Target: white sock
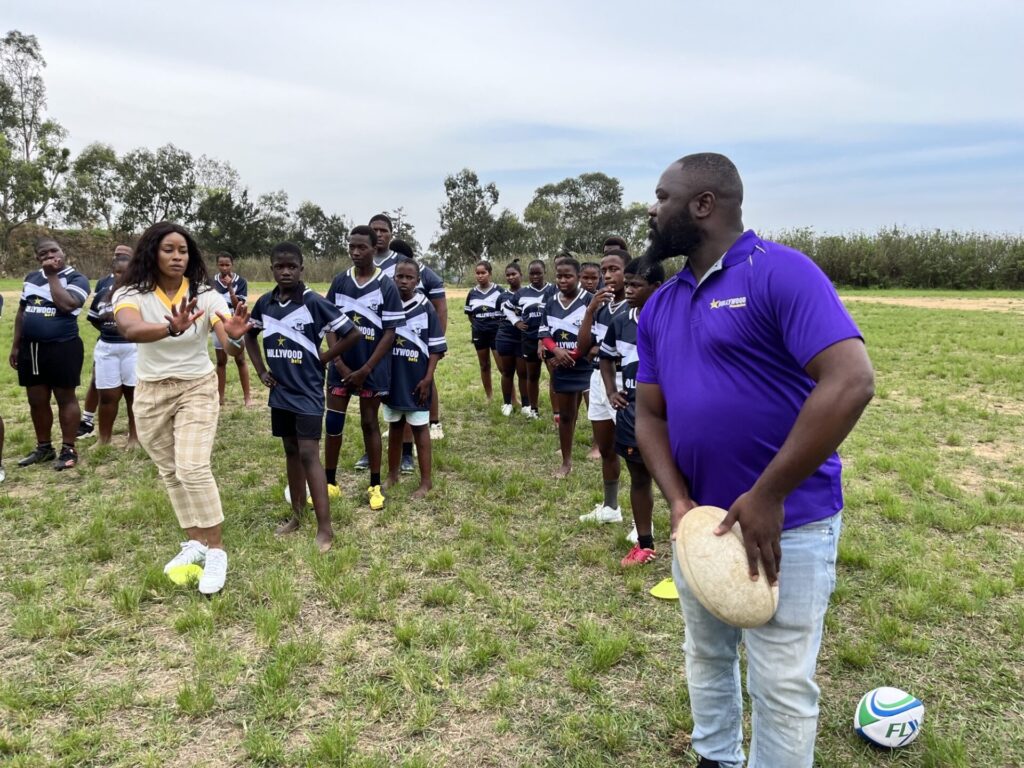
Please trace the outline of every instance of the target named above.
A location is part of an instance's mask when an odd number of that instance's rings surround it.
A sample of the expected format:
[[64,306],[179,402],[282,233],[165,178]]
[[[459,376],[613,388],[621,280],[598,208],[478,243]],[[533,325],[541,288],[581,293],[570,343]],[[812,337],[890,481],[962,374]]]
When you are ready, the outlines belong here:
[[82,411],[82,420],[88,424],[93,424],[95,414],[92,412]]

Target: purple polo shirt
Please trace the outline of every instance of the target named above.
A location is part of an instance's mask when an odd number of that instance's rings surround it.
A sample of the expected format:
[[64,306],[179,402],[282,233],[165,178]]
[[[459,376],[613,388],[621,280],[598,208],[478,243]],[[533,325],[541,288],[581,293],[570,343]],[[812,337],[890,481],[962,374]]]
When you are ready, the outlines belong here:
[[[639,382],[659,385],[665,397],[670,442],[675,462],[687,480],[692,498],[699,503],[728,509],[741,494],[748,491],[780,449],[815,383],[803,369],[818,353],[841,340],[862,337],[826,275],[805,255],[785,246],[760,239],[753,231],[744,232],[698,286],[689,266],[665,283],[643,307],[638,327]],[[785,529],[830,517],[842,508],[841,461],[835,452],[785,500]]]

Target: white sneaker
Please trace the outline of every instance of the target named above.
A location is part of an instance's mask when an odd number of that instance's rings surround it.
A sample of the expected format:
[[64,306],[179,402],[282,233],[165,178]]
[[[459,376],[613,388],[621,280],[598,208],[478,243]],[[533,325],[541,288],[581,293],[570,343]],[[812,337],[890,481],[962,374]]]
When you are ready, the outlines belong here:
[[520,411],[521,415],[528,418],[532,418],[532,408],[529,406],[523,406]]
[[635,522],[626,538],[629,543],[636,545],[638,544],[638,534],[637,530]]
[[581,522],[611,523],[622,521],[621,507],[611,508],[598,503],[590,513],[578,516]]
[[6,478],[6,473],[5,469],[1,466],[0,467],[0,483],[4,482]]
[[167,574],[174,568],[185,565],[194,564],[202,564],[207,556],[207,547],[198,541],[190,540],[185,542],[181,543],[179,553],[164,566],[164,573]]
[[441,423],[430,424],[429,431],[431,441],[432,440],[440,440],[444,438],[444,432]]
[[540,419],[540,417],[539,410],[535,408],[532,408],[530,418],[535,419]]
[[501,412],[503,416],[510,417],[513,412],[513,404],[503,404],[501,408]]
[[225,583],[228,564],[227,554],[223,549],[211,548],[207,552],[203,575],[199,578],[198,591],[205,595],[212,595],[222,590]]

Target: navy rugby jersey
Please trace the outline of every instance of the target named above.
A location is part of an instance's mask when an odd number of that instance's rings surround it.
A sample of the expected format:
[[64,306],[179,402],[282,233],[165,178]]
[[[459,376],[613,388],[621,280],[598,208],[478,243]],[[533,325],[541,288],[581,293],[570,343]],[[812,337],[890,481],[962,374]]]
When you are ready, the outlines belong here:
[[625,446],[634,448],[637,444],[635,434],[636,392],[636,379],[639,366],[639,357],[637,347],[637,324],[638,310],[633,308],[617,313],[605,334],[600,349],[600,358],[614,360],[618,371],[622,373],[623,390],[629,403],[628,407],[617,412],[616,421],[616,441]]
[[493,282],[487,292],[481,291],[479,287],[475,286],[468,292],[464,308],[465,313],[469,316],[473,332],[493,332],[497,330],[500,320],[503,316],[497,305],[503,291]]
[[27,275],[24,282],[19,305],[25,309],[22,324],[22,340],[29,342],[58,342],[69,341],[79,336],[77,318],[90,292],[89,280],[70,266],[66,266],[59,274],[59,281],[74,298],[79,301],[79,307],[69,312],[62,311],[54,304],[48,280],[42,269],[37,270]]
[[623,300],[617,303],[607,302],[599,308],[595,314],[591,328],[592,342],[592,346],[599,348],[605,336],[615,317],[627,313],[629,308],[626,301]]
[[536,341],[546,303],[558,293],[556,286],[547,282],[542,288],[538,289],[530,285],[522,287],[513,295],[513,301],[519,310],[527,329],[524,333],[524,338]]
[[97,282],[94,297],[87,316],[89,320],[100,332],[99,340],[109,343],[131,343],[119,333],[114,317],[111,299],[115,282],[115,276],[111,274]]
[[[431,300],[447,298],[443,281],[429,266],[419,264],[420,279],[417,285],[417,291],[425,295]],[[378,260],[375,256],[374,263],[385,275],[393,280],[397,265],[404,256],[393,251],[389,251],[386,256]]]
[[282,303],[279,299],[280,289],[276,286],[273,291],[260,297],[251,311],[250,320],[253,331],[262,332],[263,349],[269,371],[278,383],[269,390],[269,407],[310,415],[321,415],[324,411],[324,381],[325,367],[319,359],[321,343],[328,332],[334,332],[340,337],[347,335],[353,328],[351,321],[327,300],[303,286],[301,301],[288,300]]
[[223,297],[229,308],[234,309],[230,297],[230,293],[233,289],[237,301],[243,302],[247,301],[248,286],[246,279],[234,273],[231,283],[226,286],[221,282],[220,275],[218,272],[211,281],[213,286]]
[[390,408],[401,411],[421,411],[430,408],[430,397],[423,403],[417,402],[413,394],[415,388],[426,374],[431,354],[443,355],[447,350],[446,340],[441,330],[439,320],[435,310],[425,296],[418,294],[409,301],[404,303],[405,325],[396,329],[396,337],[391,356],[391,384],[389,393],[383,400]]
[[[561,302],[562,296],[560,292],[545,305],[539,332],[539,338],[552,338],[557,346],[572,352],[576,352],[579,328],[592,298],[590,293],[581,288],[576,296],[566,308]],[[576,360],[575,370],[592,368],[591,362],[584,356]]]
[[497,332],[497,337],[506,340],[517,342],[522,339],[522,332],[515,324],[522,321],[521,311],[514,300],[515,293],[503,289],[497,303],[497,307],[502,313]]
[[[377,268],[372,276],[361,286],[356,282],[355,267],[336,275],[325,297],[343,312],[361,333],[363,338],[341,356],[346,366],[354,371],[367,363],[377,346],[384,330],[400,327],[406,322],[400,296],[394,283]],[[390,360],[386,355],[366,379],[363,388],[379,392],[388,391],[390,378]],[[337,370],[332,364],[331,371],[332,380],[338,377]]]

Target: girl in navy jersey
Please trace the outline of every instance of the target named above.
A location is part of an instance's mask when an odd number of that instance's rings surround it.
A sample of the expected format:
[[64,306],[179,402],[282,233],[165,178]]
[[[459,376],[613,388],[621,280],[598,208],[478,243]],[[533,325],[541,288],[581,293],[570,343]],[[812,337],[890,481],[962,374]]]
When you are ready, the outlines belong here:
[[579,406],[584,392],[588,389],[593,367],[586,354],[577,348],[579,329],[592,296],[579,285],[580,265],[574,258],[562,259],[556,270],[556,278],[559,294],[546,304],[539,333],[539,337],[552,366],[552,382],[559,414],[559,438],[563,464],[554,473],[556,478],[564,478],[571,472],[573,440]]
[[492,266],[489,261],[481,260],[475,266],[476,287],[472,288],[467,295],[464,310],[470,319],[472,331],[472,341],[477,353],[483,386],[488,403],[492,401],[492,384],[490,360],[493,353],[499,366],[495,352],[497,330],[502,314],[497,305],[502,292],[500,288],[491,282]]
[[[526,396],[524,403],[524,414],[530,418],[539,418],[539,381],[542,367],[538,349],[538,335],[544,308],[547,303],[557,292],[557,288],[546,281],[545,264],[540,260],[533,260],[528,267],[529,285],[519,289],[514,293],[512,301],[521,316],[517,326],[522,333],[522,339],[520,356],[524,364]],[[525,407],[528,402],[530,407],[529,413],[525,411]]]
[[519,376],[519,392],[524,416],[532,412],[529,396],[526,389],[525,372],[526,362],[521,358],[522,340],[522,332],[518,325],[521,320],[520,312],[514,301],[515,293],[521,288],[522,273],[517,260],[506,266],[505,273],[509,288],[502,292],[497,304],[503,315],[500,321],[496,337],[496,351],[501,377],[501,385],[503,401],[502,412],[503,416],[511,416],[514,409],[513,400],[515,376]]

